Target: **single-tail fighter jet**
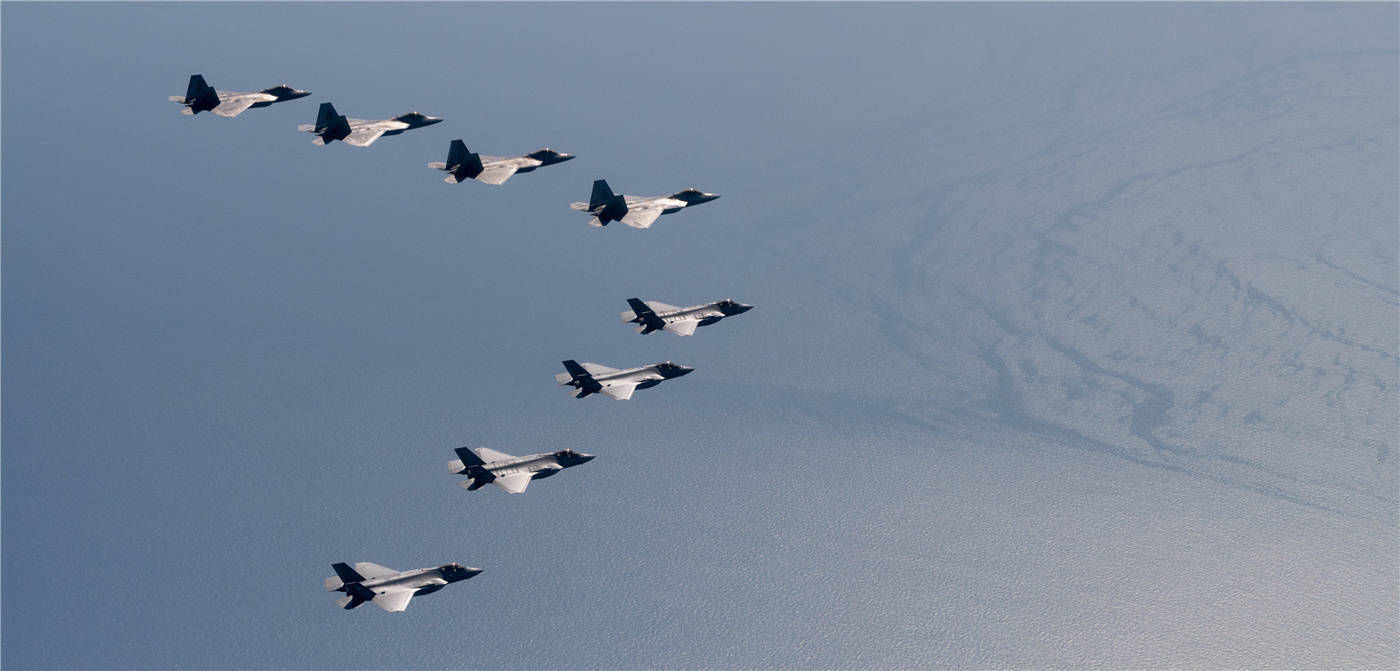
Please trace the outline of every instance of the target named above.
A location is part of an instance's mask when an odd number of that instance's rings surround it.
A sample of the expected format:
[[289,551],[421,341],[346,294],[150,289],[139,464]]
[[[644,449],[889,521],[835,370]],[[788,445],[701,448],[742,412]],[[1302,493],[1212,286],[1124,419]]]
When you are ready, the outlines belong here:
[[703,192],[692,188],[667,196],[646,197],[619,195],[614,194],[605,180],[595,180],[589,203],[575,202],[570,205],[571,209],[588,212],[593,215],[588,224],[597,227],[602,227],[613,221],[619,221],[626,225],[641,229],[649,228],[660,215],[676,212],[682,209],[717,199],[720,195]]
[[322,103],[319,109],[316,123],[312,125],[305,124],[298,126],[298,130],[318,135],[312,144],[325,145],[337,140],[341,140],[353,146],[366,147],[382,136],[397,135],[405,131],[430,125],[443,121],[443,119],[412,112],[384,120],[367,120],[351,118],[338,114],[331,103]]
[[616,400],[629,400],[635,390],[653,387],[665,380],[682,376],[692,372],[694,368],[679,365],[668,361],[640,367],[620,370],[594,363],[579,363],[573,360],[562,362],[568,372],[555,375],[559,385],[566,385],[576,390],[569,392],[577,398],[583,398],[596,393],[602,393]]
[[621,312],[621,317],[624,322],[639,324],[636,330],[642,334],[663,330],[682,336],[692,335],[697,327],[710,325],[719,321],[725,317],[745,313],[753,307],[728,299],[695,306],[682,308],[655,301],[642,301],[637,298],[630,298],[626,300],[632,309]]
[[310,95],[309,91],[297,90],[286,85],[282,85],[255,92],[240,92],[218,91],[208,85],[201,74],[195,74],[190,77],[185,96],[170,96],[169,100],[184,105],[181,114],[194,115],[202,111],[211,111],[218,115],[233,118],[250,108],[266,107],[278,102],[300,98]]
[[412,596],[427,594],[438,591],[448,584],[468,579],[482,572],[482,569],[465,567],[455,562],[436,567],[402,571],[397,571],[369,562],[358,562],[352,568],[343,562],[331,565],[337,575],[324,579],[327,591],[344,592],[347,596],[337,600],[336,604],[348,610],[369,601],[389,612],[404,612]]
[[582,464],[592,460],[595,456],[568,449],[553,452],[516,457],[483,447],[472,449],[463,447],[454,449],[460,459],[449,462],[448,467],[452,473],[469,475],[471,479],[460,481],[460,485],[470,491],[474,491],[488,484],[493,484],[511,494],[523,493],[532,480],[549,477],[566,468]]
[[575,157],[546,148],[519,157],[504,157],[488,156],[470,152],[461,139],[451,141],[447,162],[429,162],[428,167],[448,172],[448,176],[443,180],[449,183],[459,183],[468,179],[473,179],[487,184],[498,185],[502,184],[515,174],[531,172],[537,168],[567,161]]

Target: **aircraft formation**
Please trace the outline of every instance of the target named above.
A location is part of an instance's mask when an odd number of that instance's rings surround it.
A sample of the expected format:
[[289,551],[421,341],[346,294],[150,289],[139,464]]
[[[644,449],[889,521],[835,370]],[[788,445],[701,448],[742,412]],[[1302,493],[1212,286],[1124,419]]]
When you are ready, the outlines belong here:
[[[413,596],[428,594],[481,573],[482,569],[453,563],[401,572],[369,562],[331,564],[336,575],[325,578],[325,590],[345,594],[335,604],[349,611],[369,601],[389,612],[404,612]],[[595,456],[568,449],[517,457],[484,447],[458,448],[448,466],[450,473],[468,476],[458,484],[472,492],[490,483],[511,494],[522,494],[531,482],[590,461]],[[590,226],[603,227],[615,221],[637,229],[649,229],[660,216],[719,199],[720,195],[691,188],[666,196],[646,197],[614,194],[606,180],[594,180],[589,202],[572,202],[569,208],[590,214]],[[569,359],[562,362],[566,372],[555,377],[576,399],[598,394],[617,400],[629,400],[633,393],[691,373],[696,369],[669,361],[623,369]],[[443,181],[454,184],[469,180],[501,186],[513,175],[572,160],[575,156],[546,148],[520,156],[500,157],[472,153],[461,139],[451,141],[446,161],[427,163],[429,168],[447,173]],[[342,116],[329,101],[320,104],[315,123],[299,125],[296,129],[316,136],[312,143],[321,147],[339,140],[350,146],[368,147],[378,139],[439,123],[445,119],[412,112],[377,121]],[[635,324],[639,334],[663,331],[690,337],[696,329],[748,311],[754,307],[728,299],[682,308],[660,302],[628,298],[629,310],[620,313],[624,323]],[[232,92],[213,89],[199,73],[190,77],[185,95],[168,98],[183,106],[180,113],[193,116],[207,111],[230,119],[248,110],[306,97],[312,93],[283,85],[252,92]]]

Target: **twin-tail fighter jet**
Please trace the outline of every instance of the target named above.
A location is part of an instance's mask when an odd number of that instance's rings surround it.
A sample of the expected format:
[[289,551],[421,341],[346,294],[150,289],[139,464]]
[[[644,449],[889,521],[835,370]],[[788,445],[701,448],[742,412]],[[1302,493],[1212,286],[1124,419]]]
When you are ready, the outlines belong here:
[[567,161],[576,157],[546,148],[519,157],[501,157],[481,155],[469,151],[462,140],[458,139],[451,142],[446,162],[429,162],[428,167],[448,172],[445,182],[452,183],[459,183],[468,179],[473,179],[491,185],[501,185],[514,174],[531,172],[537,168]]
[[575,202],[570,205],[571,209],[588,212],[593,215],[589,222],[591,226],[602,227],[613,221],[619,221],[624,224],[639,229],[649,228],[660,215],[673,213],[685,208],[714,200],[721,197],[717,194],[706,193],[692,188],[667,196],[646,197],[619,195],[614,194],[605,180],[595,180],[589,203]]
[[566,468],[582,464],[594,459],[594,455],[585,454],[569,449],[517,457],[483,447],[472,449],[463,447],[454,449],[460,459],[449,462],[448,466],[451,473],[468,475],[472,479],[460,481],[460,485],[470,491],[474,491],[488,484],[493,484],[511,494],[523,493],[532,480],[549,477]]
[[664,330],[682,336],[692,335],[697,327],[710,325],[726,317],[744,313],[754,307],[728,299],[695,306],[682,308],[655,301],[642,301],[637,298],[630,298],[626,300],[632,309],[621,313],[622,321],[640,325],[635,329],[642,334],[648,334],[660,330]]
[[190,77],[185,96],[170,96],[169,100],[184,105],[181,114],[194,115],[202,111],[211,111],[217,115],[233,118],[250,108],[266,107],[278,102],[300,98],[310,95],[309,91],[298,90],[285,85],[278,86],[254,92],[239,92],[219,91],[208,85],[201,74],[195,74]]
[[576,390],[569,392],[577,398],[583,398],[593,394],[601,393],[617,400],[629,400],[635,390],[653,387],[666,380],[682,376],[691,372],[695,369],[668,361],[640,367],[620,370],[594,363],[579,363],[573,360],[567,360],[562,363],[568,372],[555,375],[559,385],[566,385]]
[[382,136],[397,135],[405,131],[434,124],[445,120],[413,112],[382,120],[369,120],[350,118],[338,114],[331,103],[321,103],[315,125],[305,124],[298,126],[299,130],[317,135],[312,144],[325,145],[340,139],[351,146],[366,147]]
[[454,562],[436,567],[397,571],[369,562],[358,562],[352,568],[343,562],[331,565],[337,575],[325,579],[326,590],[346,593],[345,597],[338,599],[336,603],[344,609],[353,609],[367,601],[371,602],[389,612],[403,612],[413,596],[435,592],[452,583],[468,579],[482,572],[482,569],[465,567]]

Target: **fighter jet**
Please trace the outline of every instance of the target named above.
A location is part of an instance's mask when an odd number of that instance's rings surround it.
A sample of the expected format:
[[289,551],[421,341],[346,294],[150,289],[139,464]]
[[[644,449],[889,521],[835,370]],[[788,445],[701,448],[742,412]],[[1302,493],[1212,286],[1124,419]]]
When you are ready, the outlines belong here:
[[325,145],[337,140],[341,140],[353,146],[366,147],[382,136],[399,134],[405,131],[442,122],[443,118],[436,118],[413,112],[383,120],[368,120],[349,118],[338,114],[331,103],[322,103],[319,109],[316,123],[312,125],[305,124],[298,126],[298,130],[318,135],[312,144]]
[[589,224],[596,227],[602,227],[613,221],[619,221],[634,228],[645,229],[650,227],[660,215],[676,212],[682,209],[717,199],[720,195],[703,192],[693,188],[678,192],[670,196],[646,197],[615,195],[605,180],[596,180],[593,185],[592,195],[588,203],[577,202],[571,203],[570,208],[592,214]]
[[502,184],[514,174],[530,172],[540,167],[571,160],[574,156],[558,152],[548,148],[517,157],[500,157],[480,155],[469,151],[461,139],[451,141],[447,162],[429,162],[428,167],[448,172],[448,176],[443,180],[449,183],[459,183],[467,179],[473,179],[487,184],[496,185]]
[[621,312],[621,317],[624,322],[639,324],[636,330],[643,335],[659,330],[665,330],[681,336],[691,336],[697,327],[716,323],[725,317],[745,313],[753,307],[728,299],[690,307],[682,308],[655,301],[642,301],[637,298],[626,299],[632,309]]
[[490,483],[512,494],[523,493],[532,479],[542,479],[553,475],[566,468],[582,464],[594,459],[594,455],[584,454],[568,449],[553,452],[516,457],[483,447],[472,449],[463,447],[454,449],[460,459],[449,462],[448,466],[451,473],[470,475],[471,479],[460,481],[460,485],[472,492]]
[[404,612],[412,596],[432,593],[451,583],[468,579],[482,572],[482,569],[466,567],[453,563],[431,568],[424,568],[406,571],[397,571],[369,562],[360,562],[355,564],[353,569],[345,563],[336,563],[331,566],[338,575],[325,578],[326,591],[344,592],[347,596],[337,600],[336,604],[348,610],[369,601],[389,612]]
[[567,385],[578,391],[569,392],[577,398],[583,398],[596,393],[602,393],[616,400],[629,400],[635,390],[653,387],[665,380],[682,376],[692,372],[694,368],[679,365],[669,361],[623,370],[586,362],[581,364],[573,360],[562,362],[568,373],[555,375],[559,385]]
[[266,107],[278,102],[300,98],[310,95],[309,91],[297,90],[286,85],[282,85],[255,92],[240,92],[218,91],[208,85],[201,74],[195,74],[190,77],[185,96],[170,96],[169,101],[180,103],[185,106],[180,113],[187,115],[193,115],[203,111],[211,111],[217,115],[233,118],[250,108]]

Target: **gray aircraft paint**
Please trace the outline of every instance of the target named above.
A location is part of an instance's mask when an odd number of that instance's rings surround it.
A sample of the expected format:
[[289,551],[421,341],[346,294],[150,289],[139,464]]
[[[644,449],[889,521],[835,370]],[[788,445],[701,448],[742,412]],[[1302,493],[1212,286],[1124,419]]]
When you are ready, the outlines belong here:
[[[248,109],[266,107],[275,103],[302,98],[310,95],[310,91],[299,90],[284,84],[253,92],[237,92],[216,90],[209,86],[201,75],[192,75],[186,96],[170,96],[169,101],[184,104],[181,114],[194,115],[202,111],[210,111],[217,115],[229,118],[235,117]],[[211,105],[202,105],[199,94],[206,86],[216,99],[209,101]]]
[[[648,229],[661,215],[674,213],[688,207],[709,202],[719,198],[719,194],[707,193],[692,187],[668,196],[654,196],[650,197],[612,194],[610,189],[608,203],[572,202],[570,209],[587,212],[592,215],[588,223],[595,227],[602,227],[615,220],[633,228]],[[596,180],[594,188],[595,194],[599,188],[609,189],[605,180]]]
[[682,336],[692,335],[697,327],[711,325],[728,316],[738,315],[751,310],[753,306],[744,304],[728,299],[682,308],[655,301],[641,301],[635,298],[628,300],[640,302],[645,311],[635,308],[621,312],[622,322],[638,324],[637,333],[646,334],[659,330],[663,330]]
[[430,162],[427,167],[450,173],[443,180],[448,183],[458,183],[470,179],[493,185],[500,185],[516,174],[530,172],[540,167],[561,163],[575,158],[575,156],[559,152],[547,147],[521,156],[501,157],[477,154],[469,151],[461,139],[451,141],[447,162]]
[[439,123],[445,119],[424,115],[415,111],[393,117],[388,119],[372,120],[352,118],[339,114],[330,103],[322,103],[322,110],[328,110],[340,124],[342,129],[340,133],[332,134],[329,129],[319,126],[320,120],[315,124],[303,124],[298,126],[298,130],[318,136],[312,143],[318,145],[324,145],[339,139],[347,144],[358,147],[368,147],[381,137],[397,135],[407,131]]
[[[3,19],[3,320],[3,665],[5,669],[1397,668],[1397,328],[1397,9],[1393,3],[3,3]],[[404,617],[340,613],[316,582],[339,557],[413,568],[455,558],[491,573],[413,602]],[[461,445],[576,447],[600,457],[516,495],[462,491],[442,464]],[[693,184],[724,198],[630,236],[594,230],[566,206],[602,174],[625,192],[663,194]],[[701,371],[625,403],[572,402],[544,382],[561,369],[555,353],[628,366],[674,358]],[[494,187],[448,186],[423,166],[463,134],[481,151],[557,147],[581,158]],[[324,99],[354,115],[426,110],[449,121],[356,151],[311,151],[298,131]],[[634,334],[616,318],[630,295],[676,304],[731,295],[758,308],[687,338]],[[200,70],[217,86],[246,91],[285,80],[316,95],[230,119],[181,118],[165,97]]]
[[490,483],[511,494],[523,493],[532,480],[549,477],[564,469],[591,461],[595,456],[567,449],[518,457],[482,447],[473,449],[455,448],[459,458],[448,463],[449,472],[470,475],[470,479],[458,483],[464,488],[472,491]]
[[469,579],[481,573],[483,569],[466,567],[456,563],[404,571],[398,571],[369,562],[358,562],[352,569],[344,564],[332,565],[338,575],[325,578],[325,590],[343,592],[348,595],[336,601],[337,605],[345,609],[353,609],[365,602],[370,602],[389,612],[403,612],[413,597],[433,593],[452,583]]
[[666,361],[639,367],[619,370],[599,364],[586,362],[580,364],[570,360],[563,362],[568,372],[556,375],[556,381],[577,390],[569,392],[579,399],[592,394],[602,394],[617,400],[629,400],[635,390],[651,388],[666,380],[680,377],[693,372],[693,368]]

